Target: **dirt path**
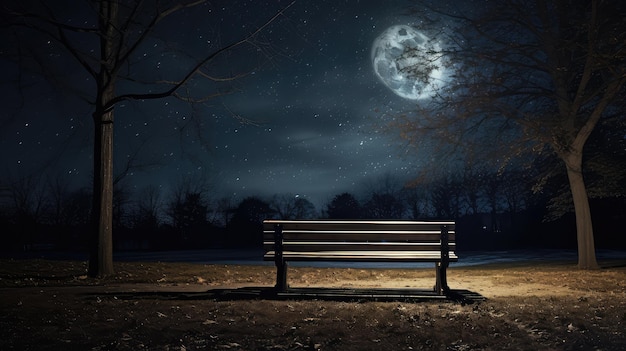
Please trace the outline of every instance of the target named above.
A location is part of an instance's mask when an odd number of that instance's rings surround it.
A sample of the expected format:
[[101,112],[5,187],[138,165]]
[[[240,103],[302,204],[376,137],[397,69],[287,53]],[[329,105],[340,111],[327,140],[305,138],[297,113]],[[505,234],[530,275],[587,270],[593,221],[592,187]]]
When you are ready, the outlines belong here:
[[[479,303],[467,304],[436,300],[423,303],[393,302],[356,302],[313,300],[232,299],[220,300],[203,293],[213,289],[274,286],[275,267],[142,263],[118,263],[116,276],[101,280],[84,278],[85,264],[80,262],[5,261],[0,266],[0,350],[194,350],[213,349],[275,351],[304,350],[401,350],[414,349],[479,350],[533,350],[598,349],[617,351],[626,350],[626,265],[595,271],[580,271],[570,264],[537,264],[452,268],[447,272],[450,288],[477,292],[488,299]],[[429,289],[435,283],[434,269],[370,269],[292,268],[289,272],[289,281],[292,287]]]

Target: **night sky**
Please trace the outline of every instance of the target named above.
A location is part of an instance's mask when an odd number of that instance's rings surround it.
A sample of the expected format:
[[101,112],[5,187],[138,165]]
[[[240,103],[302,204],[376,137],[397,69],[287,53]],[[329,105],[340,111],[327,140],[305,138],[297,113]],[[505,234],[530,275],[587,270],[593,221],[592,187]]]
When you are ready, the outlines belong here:
[[[298,1],[261,34],[260,41],[269,40],[270,55],[258,60],[263,64],[243,78],[224,86],[236,92],[193,106],[172,98],[153,101],[122,103],[115,108],[115,157],[116,173],[120,172],[129,157],[136,155],[136,163],[144,166],[133,171],[123,180],[137,191],[150,184],[162,187],[166,193],[182,179],[207,179],[211,185],[213,198],[230,197],[238,201],[249,195],[269,196],[288,193],[309,199],[319,209],[341,192],[364,193],[371,182],[389,175],[401,179],[409,179],[419,166],[419,159],[405,157],[396,137],[380,132],[380,125],[394,115],[421,101],[405,99],[395,94],[376,77],[371,61],[372,42],[387,28],[394,25],[409,25],[419,20],[406,15],[407,1]],[[75,99],[72,91],[57,88],[49,89],[38,76],[30,75],[22,80],[31,83],[19,90],[14,86],[19,72],[14,65],[3,59],[2,98],[3,104],[0,148],[3,172],[14,179],[30,175],[67,176],[74,185],[89,186],[91,174],[92,133],[91,106]],[[144,61],[147,77],[154,68],[164,75],[179,73],[189,61],[184,54],[159,58],[158,53],[164,45],[186,52],[202,52],[201,42],[217,46],[248,33],[289,2],[281,1],[237,1],[222,8],[218,6],[189,15],[183,21],[169,22],[163,38],[146,47],[144,55],[155,58]],[[216,72],[223,73],[245,70],[249,62],[235,51],[233,56],[219,62]],[[70,70],[64,80],[84,82],[86,91],[92,87],[79,70]],[[42,50],[49,50],[52,61],[57,50],[54,43],[41,42]]]

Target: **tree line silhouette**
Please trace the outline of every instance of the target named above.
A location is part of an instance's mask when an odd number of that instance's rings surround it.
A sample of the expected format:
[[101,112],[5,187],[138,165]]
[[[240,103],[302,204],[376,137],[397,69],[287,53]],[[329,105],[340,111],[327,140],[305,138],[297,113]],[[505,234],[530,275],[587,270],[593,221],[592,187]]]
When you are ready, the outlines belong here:
[[[408,184],[390,175],[385,175],[363,186],[363,190],[356,194],[345,192],[334,195],[319,209],[305,197],[286,193],[266,197],[250,196],[239,201],[226,197],[216,199],[207,181],[189,180],[180,181],[168,195],[164,189],[153,185],[134,191],[120,181],[114,191],[113,214],[114,246],[116,250],[170,250],[224,247],[252,247],[261,245],[262,220],[268,218],[295,219],[456,219],[459,250],[477,250],[534,247],[575,248],[572,213],[561,207],[569,204],[554,205],[546,194],[532,192],[532,179],[526,171],[510,171],[502,172],[478,170],[467,167],[430,183]],[[30,177],[5,181],[2,187],[0,227],[2,251],[63,250],[86,250],[88,246],[91,194],[88,187],[73,189],[61,176],[54,179]],[[623,220],[624,197],[593,200],[598,229],[598,245],[608,247],[611,234]]]

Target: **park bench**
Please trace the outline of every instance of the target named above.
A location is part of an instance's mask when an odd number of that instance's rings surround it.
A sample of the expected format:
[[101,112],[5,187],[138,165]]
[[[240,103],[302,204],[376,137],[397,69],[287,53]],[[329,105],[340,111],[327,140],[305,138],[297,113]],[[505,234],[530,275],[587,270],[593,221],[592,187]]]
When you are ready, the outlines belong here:
[[436,271],[436,282],[433,290],[439,295],[444,295],[449,291],[446,275],[447,263],[457,261],[455,238],[455,221],[356,220],[278,220],[272,219],[263,221],[264,235],[264,260],[275,262],[277,268],[276,289],[283,292],[287,289],[287,261],[338,261],[361,262],[434,262]]

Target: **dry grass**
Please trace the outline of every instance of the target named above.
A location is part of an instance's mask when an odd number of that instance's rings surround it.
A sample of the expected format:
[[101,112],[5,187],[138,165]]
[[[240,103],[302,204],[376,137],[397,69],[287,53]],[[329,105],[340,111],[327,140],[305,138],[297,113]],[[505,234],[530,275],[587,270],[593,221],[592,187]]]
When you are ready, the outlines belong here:
[[[487,301],[471,304],[440,301],[418,302],[360,302],[305,300],[286,301],[251,299],[225,301],[182,294],[204,292],[215,287],[272,286],[275,275],[274,267],[265,266],[235,266],[168,263],[116,263],[117,275],[103,280],[88,279],[84,274],[86,267],[84,262],[47,261],[39,260],[20,261],[0,260],[0,350],[51,350],[61,349],[94,350],[416,350],[620,350],[626,349],[626,267],[617,261],[610,264],[614,267],[595,271],[579,271],[569,264],[530,263],[454,268],[449,269],[449,283],[452,289],[466,289],[482,294]],[[408,287],[427,288],[434,283],[434,269],[349,269],[291,268],[289,277],[291,286],[364,287]],[[176,292],[181,294],[144,294],[144,292]]]

